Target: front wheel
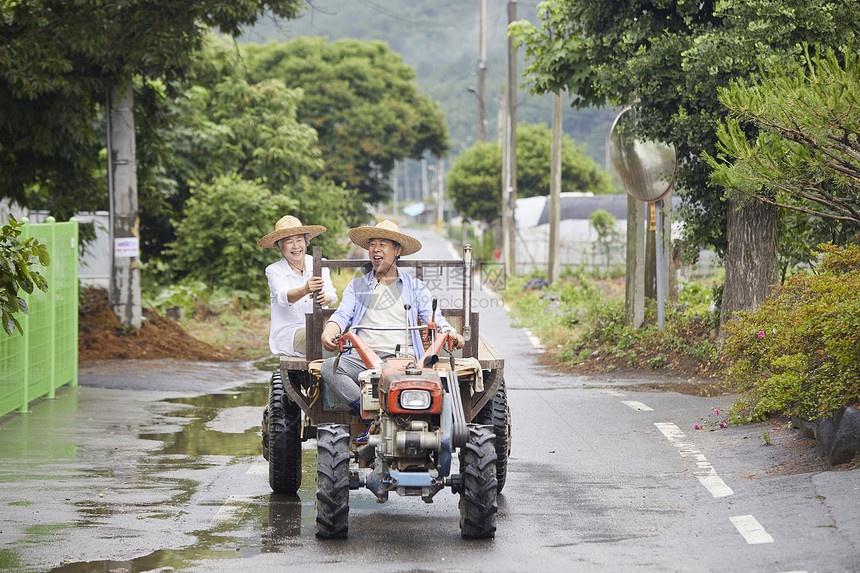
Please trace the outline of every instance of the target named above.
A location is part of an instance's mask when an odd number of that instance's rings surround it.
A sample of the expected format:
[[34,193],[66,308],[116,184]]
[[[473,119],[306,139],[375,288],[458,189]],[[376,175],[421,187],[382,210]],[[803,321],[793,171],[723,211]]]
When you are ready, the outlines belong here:
[[463,478],[463,489],[460,495],[460,521],[461,533],[464,538],[493,538],[496,530],[497,496],[496,457],[493,433],[485,426],[469,425],[469,440],[460,450],[460,472]]
[[349,491],[349,446],[350,436],[348,426],[336,424],[324,424],[317,427],[317,467],[316,536],[323,539],[346,538],[348,533]]

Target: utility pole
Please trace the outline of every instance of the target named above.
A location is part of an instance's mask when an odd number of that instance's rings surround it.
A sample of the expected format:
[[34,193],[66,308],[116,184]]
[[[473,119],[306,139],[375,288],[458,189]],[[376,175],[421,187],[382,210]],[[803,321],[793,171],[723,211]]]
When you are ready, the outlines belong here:
[[398,216],[398,185],[397,164],[395,164],[392,170],[392,178],[393,200],[393,215],[392,220],[396,221]]
[[109,295],[110,306],[123,326],[137,328],[141,327],[141,306],[138,202],[136,171],[136,160],[132,86],[130,77],[122,92],[116,88],[109,88],[107,100],[107,133],[109,188],[111,214],[112,259]]
[[551,284],[559,278],[560,263],[559,259],[560,253],[560,199],[562,164],[562,100],[560,92],[555,92],[553,98],[551,157],[550,202],[549,208],[550,218],[550,225],[548,271],[548,280]]
[[421,158],[421,198],[422,202],[426,202],[428,193],[428,179],[427,175],[428,167],[426,158]]
[[479,0],[479,54],[477,70],[478,72],[478,129],[477,133],[479,142],[484,142],[486,138],[485,103],[485,84],[486,62],[486,0]]
[[443,179],[445,166],[444,165],[444,159],[439,159],[439,167],[437,173],[437,187],[438,191],[437,200],[437,230],[442,230],[444,223],[444,188]]
[[[513,40],[509,35],[507,39],[506,64],[505,107],[505,140],[503,146],[504,155],[503,159],[502,220],[502,253],[504,265],[505,278],[515,274],[515,225],[516,185],[516,96],[517,92],[516,61]],[[507,7],[509,25],[515,21],[517,8],[516,0],[509,0]]]

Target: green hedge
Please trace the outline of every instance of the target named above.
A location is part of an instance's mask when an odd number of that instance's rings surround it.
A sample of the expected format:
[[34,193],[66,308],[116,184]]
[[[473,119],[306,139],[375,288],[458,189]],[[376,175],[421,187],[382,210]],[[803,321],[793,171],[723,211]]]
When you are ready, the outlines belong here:
[[828,416],[842,406],[860,401],[860,246],[835,247],[831,245],[820,245],[818,254],[821,262],[817,271],[796,275],[785,282],[754,312],[740,315],[726,326],[727,336],[722,355],[727,362],[726,382],[737,390],[740,396],[731,411],[737,422],[759,421],[767,416],[788,414],[811,419]]

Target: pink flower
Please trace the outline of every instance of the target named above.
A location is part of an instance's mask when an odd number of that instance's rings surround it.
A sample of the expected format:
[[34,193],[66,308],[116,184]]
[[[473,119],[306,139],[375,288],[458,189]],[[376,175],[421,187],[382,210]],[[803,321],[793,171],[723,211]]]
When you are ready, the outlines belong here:
[[761,339],[763,338],[765,333],[763,331],[759,331],[757,336],[758,336],[759,339]]
[[696,430],[700,430],[701,428],[697,423],[695,426],[694,424],[694,429]]
[[721,415],[720,414],[720,413],[719,409],[715,408],[714,407],[714,411],[717,416]]
[[728,425],[724,422],[721,422],[720,424],[720,428],[726,428],[727,426]]

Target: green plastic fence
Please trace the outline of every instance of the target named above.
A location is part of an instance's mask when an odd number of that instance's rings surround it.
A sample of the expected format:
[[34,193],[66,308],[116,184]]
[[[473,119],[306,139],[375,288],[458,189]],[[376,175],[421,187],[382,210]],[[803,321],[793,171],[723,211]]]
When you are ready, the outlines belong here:
[[30,401],[43,397],[54,398],[56,389],[65,384],[77,386],[78,355],[78,223],[73,217],[69,222],[57,223],[49,216],[43,224],[25,224],[22,237],[34,237],[47,245],[51,260],[49,267],[40,270],[48,283],[48,293],[43,293],[36,288],[32,294],[20,293],[29,306],[29,315],[16,315],[25,333],[9,335],[0,330],[0,417],[16,410],[27,412]]

